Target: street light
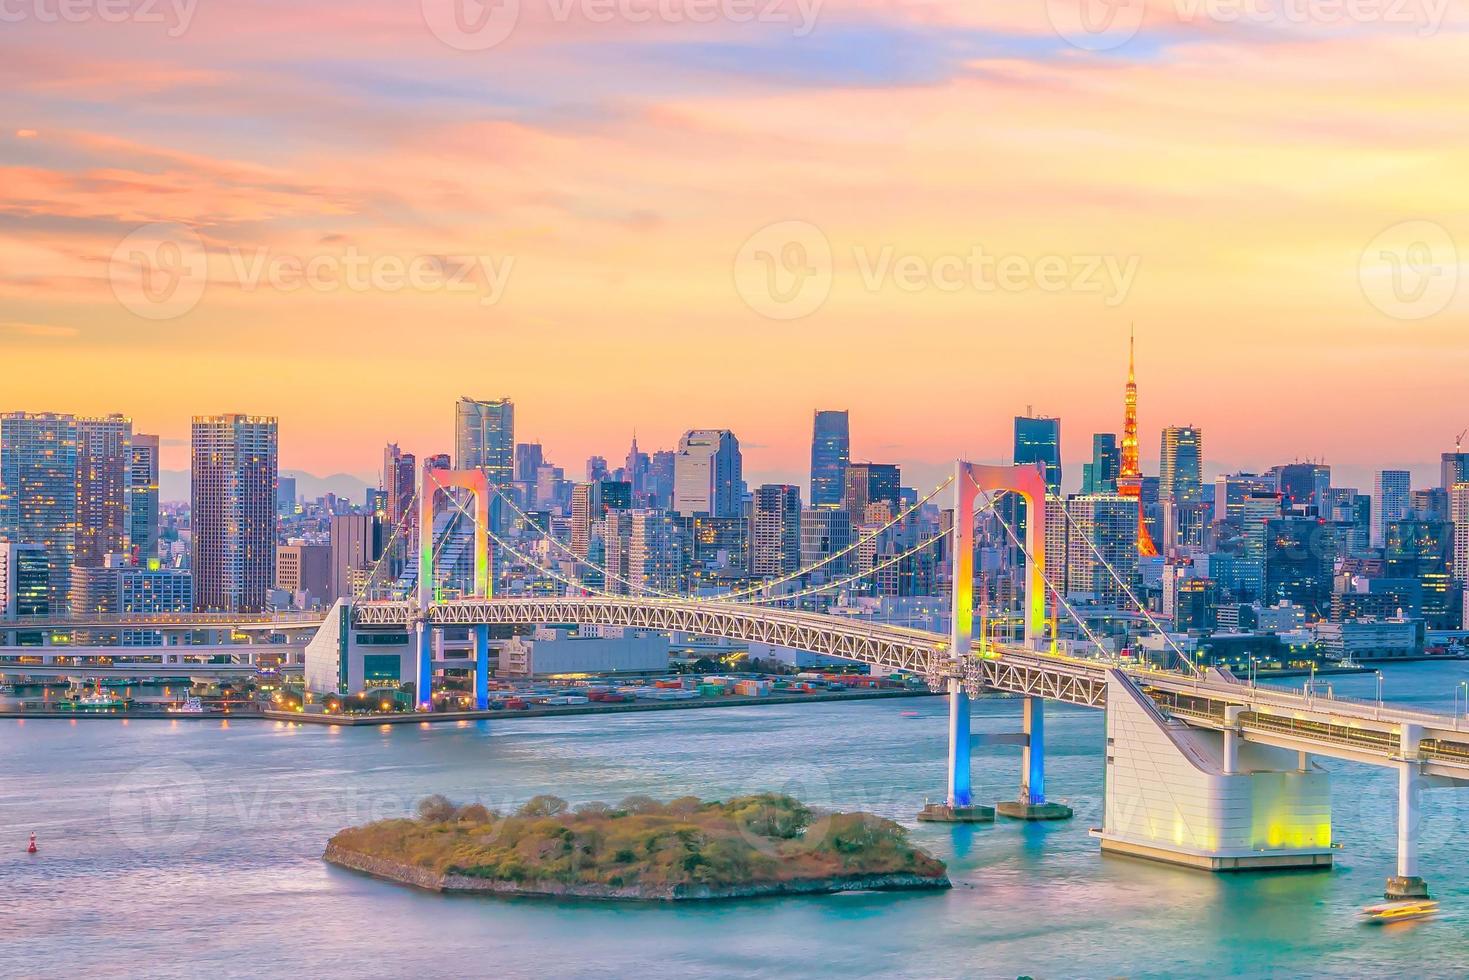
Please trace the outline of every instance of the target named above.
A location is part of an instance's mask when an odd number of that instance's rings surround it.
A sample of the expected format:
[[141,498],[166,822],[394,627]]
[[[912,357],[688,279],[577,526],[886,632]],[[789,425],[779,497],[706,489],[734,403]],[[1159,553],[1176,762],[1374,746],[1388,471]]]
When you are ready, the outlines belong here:
[[1376,676],[1377,704],[1379,715],[1382,707],[1383,697],[1383,675],[1380,669],[1373,672]]

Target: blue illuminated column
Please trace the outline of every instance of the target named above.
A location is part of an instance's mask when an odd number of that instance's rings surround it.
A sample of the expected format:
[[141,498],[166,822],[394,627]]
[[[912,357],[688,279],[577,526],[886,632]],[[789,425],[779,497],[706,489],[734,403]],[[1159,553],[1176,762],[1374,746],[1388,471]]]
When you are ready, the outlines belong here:
[[[954,483],[954,517],[951,541],[952,551],[952,577],[950,655],[956,669],[961,672],[970,655],[973,611],[973,512],[978,488],[970,477],[968,464],[956,460]],[[971,806],[970,703],[959,678],[951,678],[948,683],[950,715],[949,720],[949,764],[947,804],[951,807]]]
[[1023,701],[1023,713],[1024,731],[1029,736],[1022,753],[1022,779],[1020,802],[1032,805],[1045,803],[1044,784],[1044,698],[1028,697]]
[[489,629],[487,624],[480,624],[473,628],[475,658],[475,709],[482,711],[488,709],[488,700]]
[[428,710],[432,708],[432,671],[433,629],[425,616],[417,622],[415,639],[416,661],[415,683],[416,691],[415,695],[419,709]]

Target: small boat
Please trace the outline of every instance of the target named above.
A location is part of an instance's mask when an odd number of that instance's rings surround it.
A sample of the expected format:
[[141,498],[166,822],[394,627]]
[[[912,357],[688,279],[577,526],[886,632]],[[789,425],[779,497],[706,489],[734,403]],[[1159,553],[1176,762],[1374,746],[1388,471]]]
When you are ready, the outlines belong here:
[[1413,899],[1385,902],[1366,907],[1360,913],[1365,922],[1371,924],[1387,924],[1395,922],[1409,921],[1433,916],[1438,910],[1439,902],[1428,899]]
[[195,714],[203,714],[205,711],[200,698],[196,696],[191,696],[186,698],[181,705],[170,707],[168,710],[172,713]]
[[911,710],[906,710],[901,712],[901,717],[919,717],[919,712]]

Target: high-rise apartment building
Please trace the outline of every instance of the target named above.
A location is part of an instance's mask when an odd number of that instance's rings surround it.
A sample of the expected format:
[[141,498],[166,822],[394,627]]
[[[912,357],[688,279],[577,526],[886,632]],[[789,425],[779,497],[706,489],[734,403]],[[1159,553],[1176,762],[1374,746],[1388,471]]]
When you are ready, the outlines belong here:
[[[846,549],[852,541],[852,521],[844,509],[808,508],[801,513],[801,540],[800,567],[805,568],[827,559],[831,556]],[[824,579],[829,580],[846,572],[850,565],[850,555],[833,560],[823,567]]]
[[264,610],[267,593],[275,579],[278,457],[278,423],[274,417],[228,414],[194,417],[192,424],[191,508],[192,563],[195,605],[202,611],[253,612]]
[[157,435],[134,433],[132,438],[130,476],[128,496],[128,539],[134,562],[146,566],[150,559],[157,557],[160,529],[159,492],[160,468],[159,439]]
[[[1138,569],[1138,505],[1136,499],[1116,494],[1073,495],[1067,502],[1071,517],[1066,530],[1066,592],[1087,594],[1100,603],[1125,604],[1128,600],[1119,579],[1130,586]],[[1108,568],[1108,564],[1117,574],[1115,578]],[[1094,551],[1085,539],[1089,539],[1095,547]]]
[[19,616],[45,615],[50,612],[49,596],[50,576],[45,549],[40,545],[0,540],[0,620],[13,620]]
[[714,517],[743,517],[742,497],[743,493],[742,458],[738,440],[730,430],[690,430],[682,437],[675,461],[674,510],[683,515],[703,514]]
[[114,414],[103,417],[77,419],[77,469],[76,473],[77,533],[75,565],[89,567],[101,567],[109,556],[129,552],[129,544],[132,449],[132,421],[125,416]]
[[757,488],[753,495],[751,573],[758,577],[776,577],[794,572],[801,567],[801,503],[799,489],[792,485],[767,484]]
[[485,401],[463,397],[456,403],[454,464],[461,469],[483,469],[491,484],[508,487],[514,481],[515,447],[514,405],[509,398]]
[[1014,422],[1013,462],[1017,464],[1040,463],[1044,465],[1047,494],[1054,496],[1059,495],[1061,489],[1062,469],[1060,446],[1060,422],[1059,418],[1043,417],[1015,416]]
[[598,522],[604,519],[608,510],[629,510],[632,506],[632,483],[625,481],[601,480],[589,483],[577,484],[572,488],[570,550],[580,558],[588,558],[595,528]]
[[1383,470],[1377,472],[1374,479],[1374,500],[1372,520],[1372,543],[1374,547],[1383,547],[1385,542],[1384,529],[1388,523],[1407,519],[1411,513],[1411,472],[1404,470]]
[[0,416],[0,541],[38,545],[45,549],[48,572],[48,602],[50,610],[66,609],[69,603],[70,579],[78,539],[77,478],[78,433],[76,419],[70,415],[11,413]]
[[632,594],[645,594],[650,592],[679,593],[684,592],[688,550],[683,531],[683,523],[671,512],[645,509],[630,511],[631,523],[628,545],[627,579],[633,584]]
[[1194,505],[1202,501],[1203,441],[1201,430],[1193,426],[1169,426],[1163,429],[1161,436],[1159,492],[1160,500],[1183,506]]
[[850,461],[849,413],[844,410],[817,410],[814,417],[811,453],[810,502],[812,507],[840,508],[842,504],[847,467]]

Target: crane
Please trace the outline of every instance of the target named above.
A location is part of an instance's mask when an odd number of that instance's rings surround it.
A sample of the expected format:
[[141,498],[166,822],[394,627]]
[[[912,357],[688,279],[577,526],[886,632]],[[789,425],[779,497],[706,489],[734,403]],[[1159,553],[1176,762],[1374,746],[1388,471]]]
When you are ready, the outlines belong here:
[[1459,452],[1464,436],[1469,433],[1469,429],[1464,429],[1456,436],[1455,447],[1455,453]]

